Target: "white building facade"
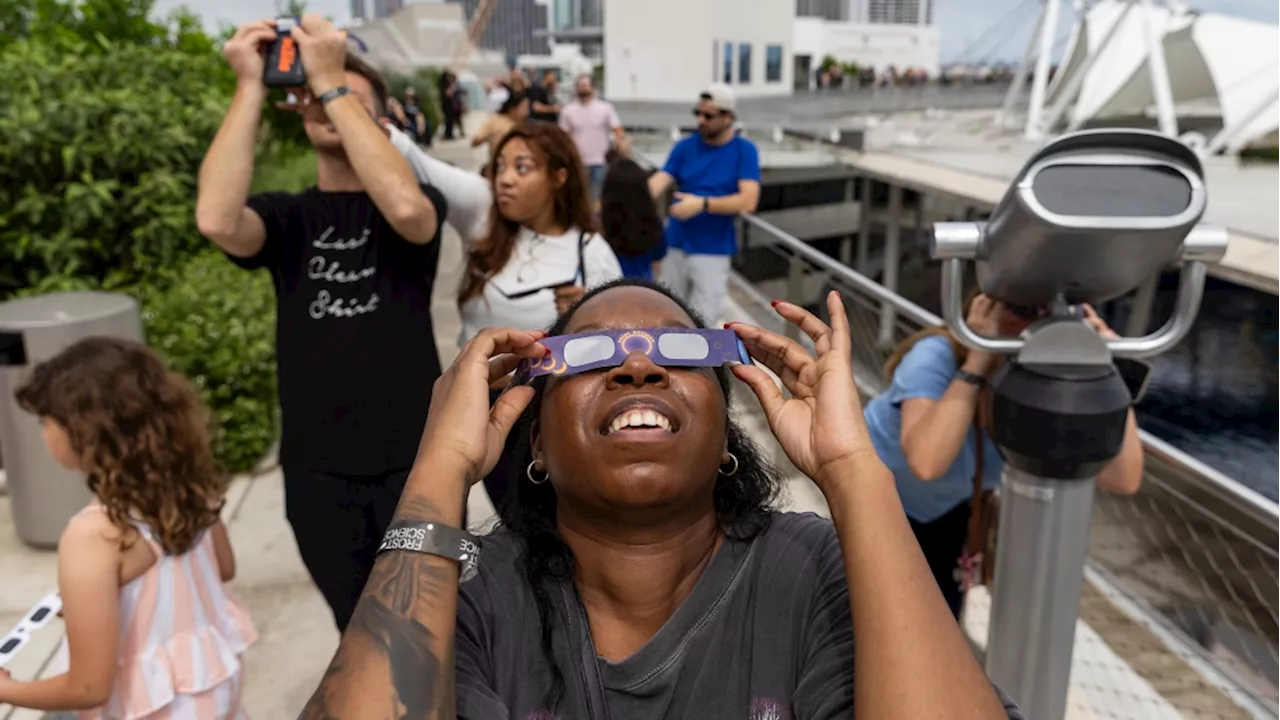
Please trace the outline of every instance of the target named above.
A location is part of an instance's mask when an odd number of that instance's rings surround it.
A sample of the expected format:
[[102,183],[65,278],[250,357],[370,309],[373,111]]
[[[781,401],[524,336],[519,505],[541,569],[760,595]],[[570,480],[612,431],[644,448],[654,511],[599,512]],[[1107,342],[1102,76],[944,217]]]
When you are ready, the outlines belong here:
[[880,75],[891,65],[901,71],[911,68],[923,70],[935,78],[940,70],[939,39],[937,28],[927,25],[834,22],[818,18],[795,18],[792,45],[796,68],[797,87],[811,87],[815,80],[814,73],[827,55],[833,57],[842,64],[855,63],[863,67],[874,67]]
[[793,87],[792,49],[795,0],[753,0],[746,6],[739,0],[604,0],[605,55],[604,60],[605,94],[610,100],[693,101],[711,82],[724,82],[732,86],[740,98],[790,94]]

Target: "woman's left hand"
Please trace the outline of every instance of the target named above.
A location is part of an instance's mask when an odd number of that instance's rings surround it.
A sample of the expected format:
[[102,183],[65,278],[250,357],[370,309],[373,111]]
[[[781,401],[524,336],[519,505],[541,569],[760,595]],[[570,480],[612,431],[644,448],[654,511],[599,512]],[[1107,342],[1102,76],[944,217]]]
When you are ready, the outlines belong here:
[[1102,337],[1105,339],[1118,339],[1120,336],[1106,324],[1106,322],[1100,318],[1093,307],[1087,303],[1082,305],[1083,317],[1084,322]]
[[751,356],[779,377],[792,397],[786,398],[769,375],[754,365],[737,365],[731,369],[738,378],[748,384],[759,398],[771,428],[791,462],[826,491],[831,478],[850,476],[835,470],[870,453],[874,459],[875,453],[865,426],[858,390],[853,376],[850,329],[842,299],[834,290],[826,299],[831,321],[830,327],[801,307],[785,302],[774,303],[776,312],[803,331],[813,340],[817,358],[795,340],[757,327],[734,323],[729,326],[738,333]]

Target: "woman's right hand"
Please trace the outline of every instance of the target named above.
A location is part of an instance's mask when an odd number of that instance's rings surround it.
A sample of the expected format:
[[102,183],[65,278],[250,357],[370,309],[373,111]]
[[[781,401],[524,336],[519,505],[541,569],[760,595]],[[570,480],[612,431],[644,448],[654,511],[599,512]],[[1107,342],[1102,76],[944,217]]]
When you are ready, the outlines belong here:
[[[999,320],[1004,311],[1004,305],[983,294],[979,294],[973,299],[966,317],[966,322],[973,331],[983,336],[994,337],[999,334]],[[995,357],[989,353],[973,350],[968,355],[962,367],[967,371],[984,375],[993,368]]]
[[1003,310],[1003,305],[984,294],[980,294],[975,297],[970,306],[966,319],[967,324],[978,334],[988,336],[995,336],[998,332],[999,320]]
[[546,333],[502,328],[487,328],[479,333],[467,344],[454,362],[435,382],[426,424],[418,453],[418,462],[436,467],[443,463],[452,463],[466,475],[469,485],[479,481],[495,466],[511,428],[532,399],[534,392],[530,386],[512,387],[502,394],[493,407],[489,406],[490,386],[513,371],[523,358],[543,358],[549,352],[540,342]]

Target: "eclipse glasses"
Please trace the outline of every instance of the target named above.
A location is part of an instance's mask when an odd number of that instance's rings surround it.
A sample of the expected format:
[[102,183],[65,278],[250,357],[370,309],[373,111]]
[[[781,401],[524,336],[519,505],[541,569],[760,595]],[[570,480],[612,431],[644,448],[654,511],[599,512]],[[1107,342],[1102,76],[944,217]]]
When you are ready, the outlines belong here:
[[727,364],[751,364],[751,359],[739,336],[730,329],[628,329],[588,332],[548,337],[540,341],[550,352],[544,359],[524,359],[516,370],[513,385],[523,385],[543,375],[561,376],[578,374],[598,369],[621,366],[632,353],[641,353],[661,367],[717,367]]
[[52,592],[39,601],[10,632],[0,639],[0,668],[5,667],[31,639],[33,633],[47,625],[57,614],[62,608],[61,596],[56,592]]

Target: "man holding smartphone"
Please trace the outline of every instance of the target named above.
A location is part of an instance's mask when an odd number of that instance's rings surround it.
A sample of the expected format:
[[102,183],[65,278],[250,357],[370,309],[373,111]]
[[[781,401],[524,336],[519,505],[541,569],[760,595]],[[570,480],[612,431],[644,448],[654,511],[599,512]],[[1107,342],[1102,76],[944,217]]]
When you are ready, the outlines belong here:
[[222,50],[237,76],[236,94],[199,172],[197,227],[241,268],[270,270],[276,287],[278,376],[283,422],[280,457],[284,475],[287,514],[306,567],[331,608],[340,631],[345,628],[373,564],[376,548],[391,518],[413,459],[440,366],[429,309],[447,203],[436,189],[419,185],[410,167],[377,121],[384,113],[388,90],[376,70],[347,52],[347,35],[321,16],[307,14],[290,32],[304,64],[307,87],[296,89],[305,128],[318,162],[318,186],[297,194],[273,193],[251,196],[257,130],[268,89],[263,85],[265,48],[277,38],[275,21],[265,20],[241,26]]

